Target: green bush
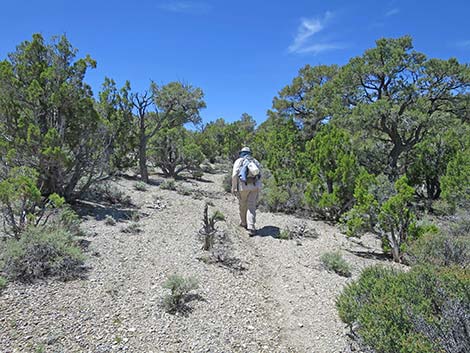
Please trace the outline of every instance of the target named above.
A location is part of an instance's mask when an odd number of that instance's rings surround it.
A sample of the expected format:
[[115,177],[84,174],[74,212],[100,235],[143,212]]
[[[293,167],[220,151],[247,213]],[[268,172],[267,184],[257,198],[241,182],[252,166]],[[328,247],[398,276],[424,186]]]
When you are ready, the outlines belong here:
[[31,226],[44,225],[49,221],[51,217],[64,203],[64,199],[56,194],[52,194],[47,198],[42,197],[41,192],[37,185],[38,181],[38,174],[34,169],[25,167],[19,167],[10,169],[8,177],[0,182],[0,217],[2,218],[3,230],[7,235],[19,238],[26,227]]
[[170,313],[183,312],[187,310],[186,303],[190,300],[189,293],[198,288],[197,281],[191,277],[185,278],[181,276],[175,274],[168,277],[167,281],[164,283],[163,287],[171,292],[163,297],[163,306],[166,312]]
[[446,174],[441,178],[442,198],[448,202],[455,210],[458,207],[467,208],[470,204],[470,150],[468,149],[463,151],[459,151],[454,158],[448,164]]
[[230,171],[226,172],[225,176],[224,176],[222,184],[224,192],[231,193],[232,183],[232,171],[230,168]]
[[146,191],[148,190],[147,185],[147,184],[141,181],[134,183],[134,189],[138,191]]
[[174,180],[165,180],[160,184],[160,188],[164,190],[170,190],[175,191],[176,189],[176,184]]
[[280,186],[276,181],[269,173],[265,176],[263,176],[263,187],[261,191],[259,202],[259,206],[270,212],[282,212],[290,214],[301,212],[305,209],[305,203],[304,196],[306,185],[306,181],[301,179],[295,179],[288,182],[283,182]]
[[379,210],[379,203],[376,196],[374,193],[374,189],[376,189],[379,182],[377,178],[363,170],[356,179],[354,193],[355,204],[353,208],[342,216],[341,222],[345,224],[346,228],[346,234],[349,236],[359,236],[365,233],[365,232],[373,230],[377,222]]
[[0,276],[0,292],[4,289],[6,288],[7,282],[7,281],[4,277]]
[[468,210],[461,212],[457,212],[456,218],[452,223],[451,227],[450,228],[450,235],[458,237],[462,237],[465,236],[469,237],[470,235],[470,212]]
[[380,212],[378,216],[378,222],[380,229],[384,232],[383,243],[384,251],[391,252],[395,261],[400,262],[404,248],[411,239],[413,234],[419,234],[416,230],[415,224],[414,224],[416,217],[411,207],[415,190],[407,184],[407,176],[399,178],[395,184],[396,194],[383,203],[380,208]]
[[183,185],[179,185],[176,189],[177,193],[184,196],[190,196],[192,194],[192,190],[189,188]]
[[[381,267],[372,267],[364,270],[359,279],[347,286],[337,300],[337,307],[341,320],[347,324],[360,338],[362,343],[378,352],[389,353],[403,352],[412,353],[449,352],[464,352],[445,350],[446,342],[441,340],[434,340],[430,337],[440,330],[444,337],[452,337],[456,330],[461,330],[459,323],[460,317],[449,319],[448,315],[443,315],[443,308],[450,303],[457,303],[458,308],[466,308],[470,303],[470,271],[460,269],[435,269],[420,266],[413,268],[408,272],[399,272]],[[450,326],[449,321],[454,321]]]
[[51,227],[56,228],[62,228],[66,230],[73,236],[82,236],[85,234],[81,228],[81,220],[77,214],[68,204],[64,204],[53,217],[52,216],[48,223]]
[[81,272],[85,260],[80,248],[75,244],[72,234],[68,230],[52,227],[29,227],[23,233],[20,239],[10,239],[5,242],[2,249],[0,262],[3,273],[10,279],[14,280],[29,281],[46,277],[55,277],[62,280],[67,280],[78,276]]
[[406,257],[409,262],[414,265],[419,264],[430,264],[436,266],[449,266],[470,267],[470,237],[466,236],[454,236],[442,233],[428,233],[411,244],[408,248],[406,253]]
[[305,197],[308,204],[314,212],[325,219],[337,221],[343,213],[349,210],[352,204],[356,177],[359,173],[359,168],[357,159],[354,153],[350,134],[345,130],[340,129],[330,124],[323,126],[313,139],[306,144],[306,151],[308,156],[311,156],[311,162],[310,179],[306,191]]
[[279,239],[284,240],[291,240],[292,238],[290,231],[288,229],[285,229],[281,230],[281,231],[279,235]]
[[328,270],[336,273],[341,276],[347,277],[351,277],[351,272],[349,264],[346,262],[339,252],[327,252],[322,255],[320,259],[324,267]]
[[112,226],[116,225],[116,221],[114,217],[110,215],[106,215],[105,219],[104,220],[106,225],[108,225]]

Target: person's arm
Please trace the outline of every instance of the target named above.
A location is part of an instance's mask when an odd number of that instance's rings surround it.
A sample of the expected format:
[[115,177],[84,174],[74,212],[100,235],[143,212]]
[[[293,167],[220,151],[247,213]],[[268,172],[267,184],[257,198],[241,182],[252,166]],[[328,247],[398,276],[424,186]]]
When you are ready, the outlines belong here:
[[238,192],[238,171],[242,159],[240,158],[236,160],[233,166],[232,175],[232,185],[231,190],[232,194],[236,194],[234,193]]

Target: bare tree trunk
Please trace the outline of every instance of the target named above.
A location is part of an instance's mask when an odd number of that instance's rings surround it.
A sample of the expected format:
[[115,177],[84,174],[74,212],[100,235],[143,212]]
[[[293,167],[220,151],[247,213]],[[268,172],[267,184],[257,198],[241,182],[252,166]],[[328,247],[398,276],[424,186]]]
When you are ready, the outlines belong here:
[[402,152],[402,147],[399,145],[395,144],[389,155],[389,162],[390,172],[389,177],[391,181],[396,181],[399,177],[400,174],[398,168],[398,160]]
[[141,134],[141,135],[139,147],[139,161],[141,180],[146,183],[150,182],[149,181],[148,171],[147,164],[147,153],[146,155],[147,147],[147,143],[145,135],[145,132]]
[[391,248],[392,255],[395,262],[400,263],[400,245],[398,240],[396,239],[394,230],[392,229],[388,237]]

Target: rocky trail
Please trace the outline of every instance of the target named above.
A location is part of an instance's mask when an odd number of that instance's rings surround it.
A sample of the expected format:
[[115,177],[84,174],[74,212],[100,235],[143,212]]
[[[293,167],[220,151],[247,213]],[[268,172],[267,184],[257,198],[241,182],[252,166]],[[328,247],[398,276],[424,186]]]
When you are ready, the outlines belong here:
[[[239,225],[237,200],[222,191],[222,174],[204,175],[205,181],[178,181],[177,185],[186,191],[182,192],[161,189],[156,185],[149,186],[147,191],[136,191],[132,180],[120,179],[114,183],[130,195],[140,217],[136,227],[140,229],[136,234],[121,232],[133,222],[122,217],[127,213],[107,206],[84,215],[83,228],[87,234],[82,243],[89,243],[87,252],[89,269],[86,278],[67,282],[48,281],[32,284],[10,283],[0,297],[0,352],[312,352],[348,352],[347,330],[335,310],[335,298],[347,283],[358,276],[361,270],[378,261],[353,255],[348,249],[361,249],[361,245],[346,239],[337,228],[321,222],[299,219],[289,215],[258,212],[258,235],[250,238]],[[175,315],[166,313],[161,306],[162,297],[166,292],[162,285],[170,274],[195,277],[199,284],[187,313]],[[207,200],[212,202],[209,212],[220,210],[227,220],[216,225],[225,235],[222,262],[213,262],[201,248],[201,240],[197,230],[201,229],[203,208]],[[345,278],[325,270],[319,259],[324,252],[340,250],[352,268],[352,278]],[[318,236],[289,240],[279,240],[281,230],[303,224]],[[116,225],[107,224],[105,214],[116,216]]]

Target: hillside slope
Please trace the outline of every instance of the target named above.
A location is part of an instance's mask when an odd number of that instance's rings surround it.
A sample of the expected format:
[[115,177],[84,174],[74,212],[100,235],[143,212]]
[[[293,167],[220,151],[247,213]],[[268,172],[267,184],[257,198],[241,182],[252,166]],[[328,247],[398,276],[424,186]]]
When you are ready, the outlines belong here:
[[[361,246],[348,240],[334,227],[321,222],[301,220],[292,216],[258,212],[259,235],[251,238],[238,225],[238,206],[235,199],[222,191],[223,174],[207,175],[204,182],[178,182],[188,195],[150,185],[145,192],[133,190],[134,181],[121,179],[115,183],[130,195],[141,216],[138,225],[142,231],[136,234],[122,233],[131,221],[122,219],[115,225],[108,225],[103,218],[108,213],[120,218],[125,212],[106,207],[92,212],[86,217],[83,225],[90,243],[88,251],[90,268],[87,279],[62,283],[10,284],[0,297],[0,352],[8,352],[288,352],[348,352],[346,331],[335,310],[335,298],[349,280],[322,269],[319,258],[324,252],[343,249],[344,258],[352,265],[354,279],[361,269],[377,261],[356,256],[344,250]],[[185,315],[166,314],[161,307],[161,299],[165,291],[161,286],[172,273],[195,277],[199,283],[198,296],[188,304],[192,311]],[[211,211],[218,209],[226,215],[226,222],[218,223],[219,229],[224,232],[224,263],[210,263],[201,247],[198,231],[201,227],[203,207],[206,201],[212,201]],[[304,238],[297,240],[281,240],[276,237],[281,230],[302,223],[318,233],[318,238]]]

